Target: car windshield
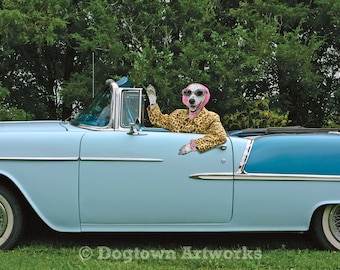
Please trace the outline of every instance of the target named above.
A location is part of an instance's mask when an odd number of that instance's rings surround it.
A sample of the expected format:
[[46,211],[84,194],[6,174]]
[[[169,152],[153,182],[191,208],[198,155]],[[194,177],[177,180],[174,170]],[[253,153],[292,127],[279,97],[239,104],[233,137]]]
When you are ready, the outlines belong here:
[[111,96],[109,88],[108,88],[95,98],[88,106],[84,108],[84,110],[79,113],[71,122],[74,125],[80,125],[95,126],[104,127],[108,125],[110,120],[110,106]]

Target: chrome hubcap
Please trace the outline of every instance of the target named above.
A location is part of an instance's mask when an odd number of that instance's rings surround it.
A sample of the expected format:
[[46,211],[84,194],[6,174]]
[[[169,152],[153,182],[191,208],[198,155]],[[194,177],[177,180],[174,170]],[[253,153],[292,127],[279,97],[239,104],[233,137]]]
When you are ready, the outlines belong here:
[[330,229],[334,237],[339,241],[340,241],[340,205],[336,205],[330,212],[329,217],[329,221]]
[[1,202],[0,203],[0,237],[1,237],[6,229],[8,220],[7,213],[5,208]]

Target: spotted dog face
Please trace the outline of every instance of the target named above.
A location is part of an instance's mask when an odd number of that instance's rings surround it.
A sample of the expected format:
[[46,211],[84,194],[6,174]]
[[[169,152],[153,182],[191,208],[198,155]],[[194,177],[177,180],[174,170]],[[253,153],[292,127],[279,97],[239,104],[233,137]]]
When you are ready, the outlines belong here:
[[201,84],[196,83],[188,85],[185,89],[182,90],[182,100],[185,105],[189,108],[189,118],[192,119],[199,113],[208,102],[210,97],[210,93],[208,88]]

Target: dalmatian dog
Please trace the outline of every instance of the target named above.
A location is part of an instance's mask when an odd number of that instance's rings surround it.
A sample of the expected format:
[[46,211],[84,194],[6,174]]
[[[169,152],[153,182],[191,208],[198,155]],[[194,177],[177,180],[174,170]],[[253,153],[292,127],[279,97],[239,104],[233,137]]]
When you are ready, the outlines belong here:
[[203,152],[208,150],[213,147],[226,141],[226,134],[219,117],[216,113],[206,110],[205,106],[208,102],[210,98],[210,93],[208,88],[202,84],[198,83],[192,83],[182,90],[182,102],[189,109],[178,109],[169,114],[163,114],[160,109],[157,103],[157,97],[155,88],[151,85],[146,88],[146,92],[149,100],[150,105],[148,108],[149,119],[154,126],[165,128],[172,132],[180,132],[191,133],[204,134],[206,135],[202,138],[195,139],[184,145],[179,150],[179,155],[184,155],[196,151]]

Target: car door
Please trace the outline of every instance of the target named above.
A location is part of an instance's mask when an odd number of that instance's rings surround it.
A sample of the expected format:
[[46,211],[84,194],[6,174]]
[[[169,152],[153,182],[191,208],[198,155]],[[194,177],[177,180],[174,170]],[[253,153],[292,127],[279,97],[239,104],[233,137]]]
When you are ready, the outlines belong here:
[[227,222],[231,219],[233,187],[232,174],[233,168],[231,144],[228,140],[224,147],[217,147],[204,153],[195,152],[182,156],[178,154],[178,149],[192,138],[196,138],[203,135],[184,134],[149,130],[142,135],[128,135],[126,131],[100,131],[88,132],[82,139],[80,155],[79,188],[80,217],[83,231],[93,230],[92,226],[102,229],[112,230],[110,225],[152,225],[205,223],[210,224]]

